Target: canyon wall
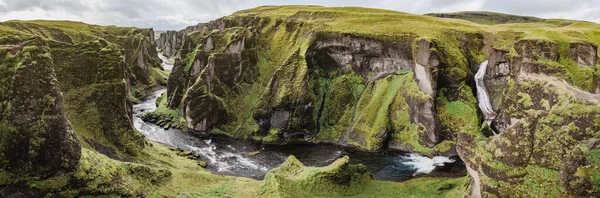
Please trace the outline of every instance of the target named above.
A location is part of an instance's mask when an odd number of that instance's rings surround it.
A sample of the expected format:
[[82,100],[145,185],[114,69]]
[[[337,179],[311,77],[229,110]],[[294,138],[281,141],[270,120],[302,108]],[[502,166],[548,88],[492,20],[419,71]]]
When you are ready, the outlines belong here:
[[[239,12],[206,24],[203,29],[188,34],[182,43],[168,87],[168,108],[182,112],[183,128],[199,136],[220,135],[274,144],[294,142],[326,142],[373,151],[388,149],[417,152],[427,155],[459,155],[474,173],[480,195],[501,197],[509,195],[536,196],[527,185],[561,186],[561,190],[544,192],[556,196],[587,196],[597,192],[598,184],[594,179],[599,169],[595,155],[597,148],[599,105],[598,97],[600,85],[597,45],[593,23],[569,21],[536,21],[550,29],[539,33],[513,31],[511,26],[478,25],[459,21],[440,21],[432,17],[409,18],[407,14],[392,15],[383,10],[376,10],[383,15],[360,14],[360,8],[340,10],[315,7],[307,11],[293,7],[265,7]],[[484,80],[496,118],[488,125],[477,104],[474,75],[485,60],[489,63]],[[565,34],[572,27],[577,27],[581,35]],[[383,22],[375,24],[361,22],[369,20]],[[576,190],[584,185],[592,190]],[[483,24],[510,22],[501,20]],[[392,23],[397,18],[401,24]]]
[[0,196],[11,197],[15,196],[34,197],[43,196],[43,191],[70,188],[72,193],[83,195],[101,191],[94,184],[116,189],[109,184],[111,181],[99,181],[103,174],[117,174],[107,163],[99,166],[105,166],[90,170],[90,164],[98,165],[98,160],[103,159],[99,153],[118,160],[130,161],[140,155],[141,151],[146,145],[146,139],[132,126],[132,101],[137,100],[135,92],[142,96],[145,89],[156,86],[158,80],[166,82],[167,73],[161,76],[155,74],[161,72],[160,61],[157,56],[152,29],[104,27],[64,21],[13,21],[0,23],[0,91],[0,118],[0,186],[4,186]]

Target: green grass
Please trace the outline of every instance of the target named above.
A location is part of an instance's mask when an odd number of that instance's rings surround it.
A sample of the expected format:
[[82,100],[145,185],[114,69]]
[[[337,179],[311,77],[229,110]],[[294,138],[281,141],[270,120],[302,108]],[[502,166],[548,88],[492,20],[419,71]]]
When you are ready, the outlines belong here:
[[442,178],[420,178],[411,180],[404,182],[389,182],[375,181],[370,177],[365,175],[366,167],[359,165],[348,165],[348,157],[339,159],[327,167],[306,167],[292,156],[280,167],[272,170],[268,172],[261,190],[261,196],[268,197],[463,197],[469,194],[468,189],[469,179],[465,177],[448,179]]
[[511,23],[534,23],[543,22],[546,20],[538,18],[526,16],[522,16],[512,15],[500,13],[489,12],[465,11],[466,12],[442,13],[431,13],[426,15],[443,18],[452,18],[465,20],[477,23],[489,25]]
[[148,120],[161,126],[167,128],[175,128],[184,130],[187,130],[187,123],[184,117],[182,110],[178,108],[176,109],[172,109],[168,107],[167,102],[166,94],[162,94],[157,100],[157,108],[155,111],[146,113],[142,117],[144,120]]

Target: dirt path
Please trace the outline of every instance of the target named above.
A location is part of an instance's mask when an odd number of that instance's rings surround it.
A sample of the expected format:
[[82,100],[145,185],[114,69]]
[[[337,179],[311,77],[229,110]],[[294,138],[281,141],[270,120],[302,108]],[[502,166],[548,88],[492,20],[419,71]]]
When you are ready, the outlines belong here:
[[467,165],[466,166],[467,170],[469,174],[473,179],[474,181],[472,187],[471,198],[481,198],[481,191],[479,174],[474,170]]

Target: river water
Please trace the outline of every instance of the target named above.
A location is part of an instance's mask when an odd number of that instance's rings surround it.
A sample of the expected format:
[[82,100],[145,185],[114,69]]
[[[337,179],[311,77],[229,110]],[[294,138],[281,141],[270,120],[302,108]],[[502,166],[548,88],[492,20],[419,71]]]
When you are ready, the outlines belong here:
[[[389,152],[364,152],[327,144],[264,145],[259,143],[223,138],[201,139],[177,129],[164,130],[162,127],[142,121],[141,116],[145,113],[156,110],[155,100],[167,90],[162,89],[152,93],[141,103],[134,105],[133,119],[136,129],[153,141],[199,154],[200,159],[207,162],[207,169],[216,174],[262,179],[267,171],[277,167],[285,161],[289,155],[293,155],[306,165],[319,167],[328,165],[347,154],[350,158],[350,164],[365,164],[375,179],[390,181],[404,181],[421,175],[440,176],[465,176],[464,164],[458,159],[452,159],[445,157],[436,157],[432,159],[413,153]],[[163,67],[170,70],[173,66],[167,63],[167,58],[160,56],[163,61]]]

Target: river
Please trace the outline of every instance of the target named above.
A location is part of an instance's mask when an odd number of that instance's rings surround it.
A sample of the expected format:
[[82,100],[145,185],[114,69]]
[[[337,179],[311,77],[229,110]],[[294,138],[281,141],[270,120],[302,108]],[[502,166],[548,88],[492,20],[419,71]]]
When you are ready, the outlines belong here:
[[[307,166],[327,166],[337,159],[346,155],[350,156],[351,164],[365,164],[375,179],[390,181],[404,181],[419,176],[427,175],[434,176],[462,176],[466,175],[464,165],[460,159],[452,159],[445,157],[434,157],[433,159],[412,153],[392,152],[364,152],[328,144],[265,145],[258,143],[232,139],[215,137],[208,139],[203,139],[196,137],[177,129],[171,129],[165,130],[161,127],[151,123],[144,122],[141,117],[144,113],[156,110],[155,101],[160,95],[166,92],[166,89],[160,89],[151,94],[139,104],[134,105],[133,119],[136,129],[153,141],[199,154],[201,159],[207,162],[207,169],[216,174],[246,177],[257,179],[262,179],[268,170],[278,167],[292,154]],[[168,62],[167,58],[159,55],[163,61],[163,67],[169,71],[172,67]]]

